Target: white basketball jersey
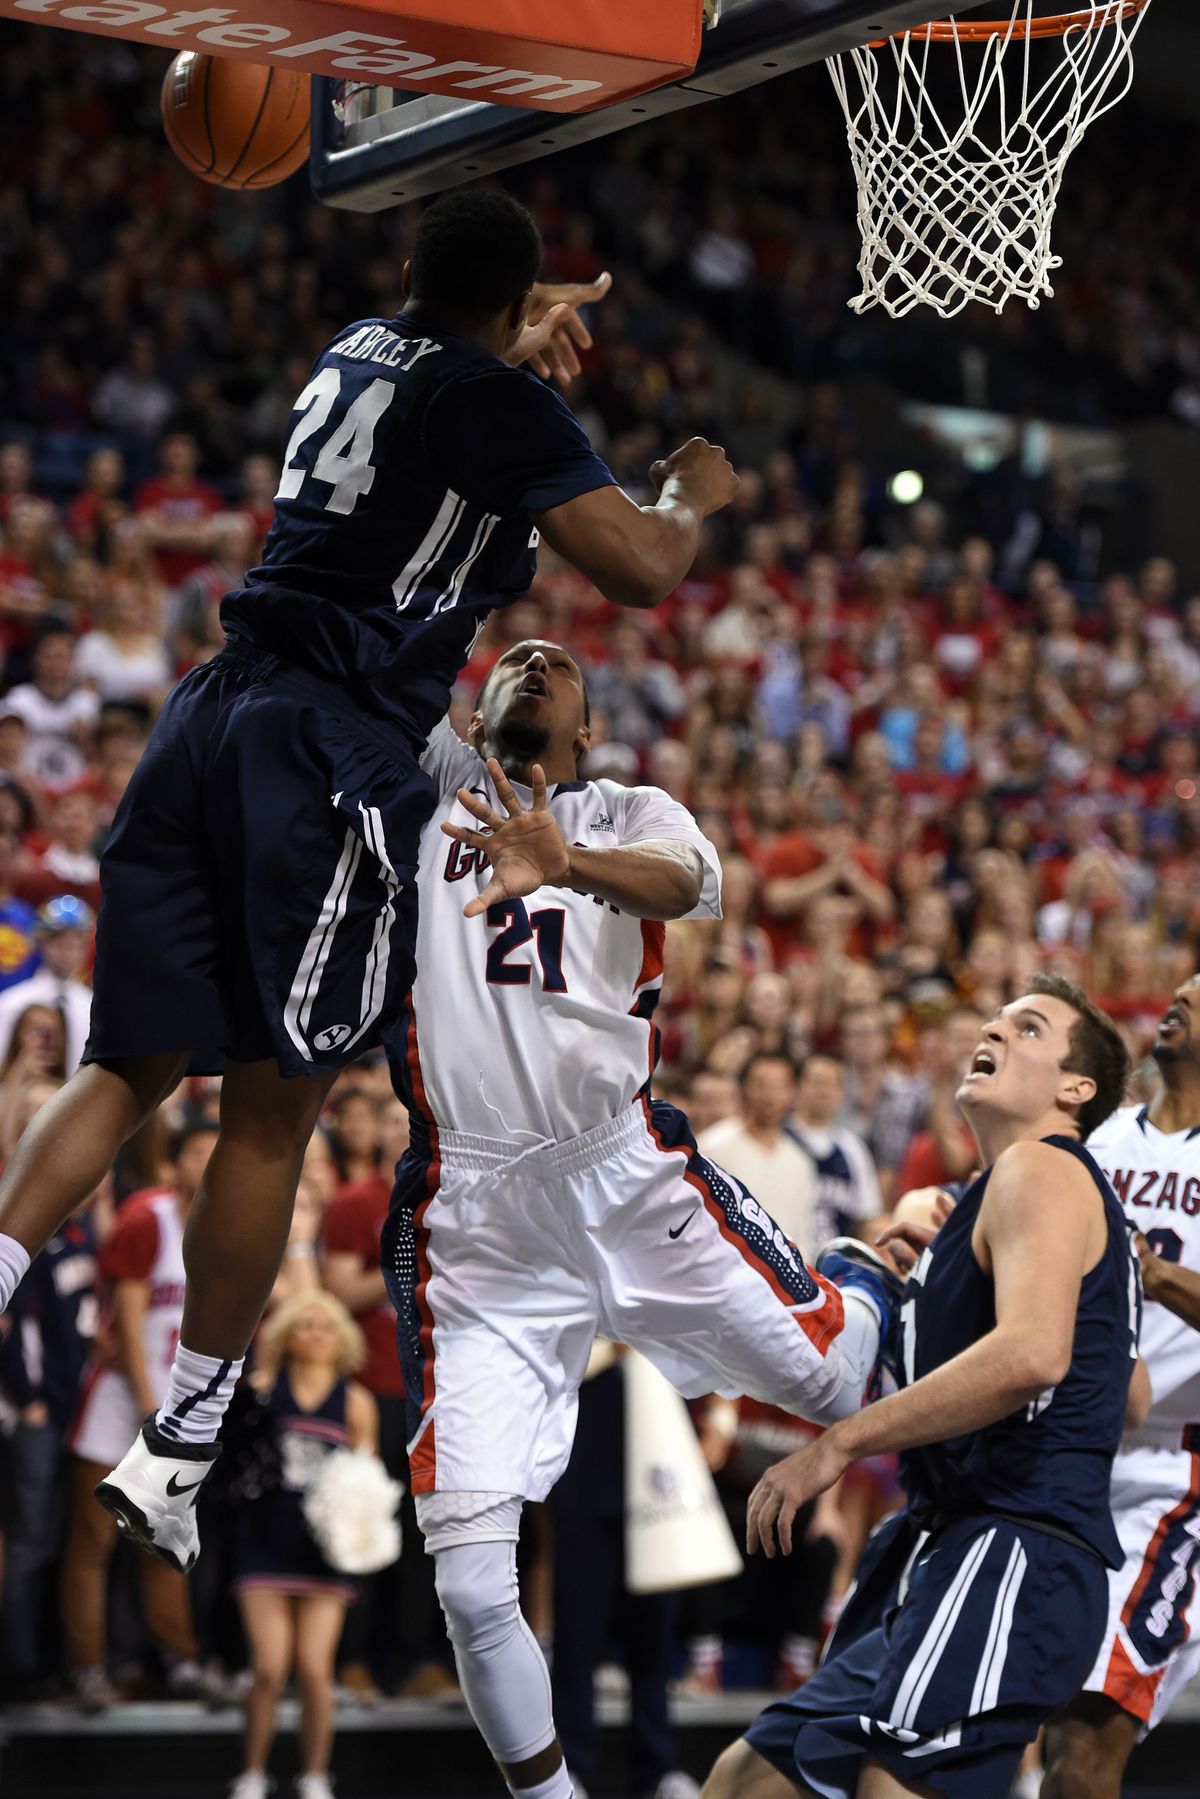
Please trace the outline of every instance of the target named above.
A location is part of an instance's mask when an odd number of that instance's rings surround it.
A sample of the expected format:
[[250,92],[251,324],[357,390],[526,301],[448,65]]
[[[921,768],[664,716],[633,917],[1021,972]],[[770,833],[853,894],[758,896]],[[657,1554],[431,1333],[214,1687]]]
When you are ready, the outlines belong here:
[[[1087,1145],[1115,1189],[1129,1223],[1144,1235],[1159,1255],[1200,1273],[1200,1128],[1162,1133],[1150,1122],[1146,1107],[1129,1107],[1118,1110],[1089,1137]],[[1148,1424],[1173,1427],[1200,1422],[1200,1334],[1161,1305],[1146,1303],[1139,1348],[1151,1380],[1153,1405]]]
[[[632,917],[588,894],[553,886],[466,920],[462,909],[490,881],[490,866],[482,854],[444,836],[442,821],[478,828],[455,794],[460,787],[476,792],[503,813],[484,761],[444,723],[434,732],[422,761],[440,797],[421,840],[417,948],[409,1064],[423,1085],[425,1106],[439,1127],[499,1139],[565,1141],[611,1119],[632,1103],[653,1070],[657,1039],[651,1016],[661,991],[665,929],[661,923]],[[704,867],[702,895],[690,918],[720,917],[720,858],[685,808],[658,789],[579,780],[552,787],[548,801],[568,843],[600,850],[657,842],[685,842],[697,849]],[[528,805],[531,793],[514,782],[517,795]]]

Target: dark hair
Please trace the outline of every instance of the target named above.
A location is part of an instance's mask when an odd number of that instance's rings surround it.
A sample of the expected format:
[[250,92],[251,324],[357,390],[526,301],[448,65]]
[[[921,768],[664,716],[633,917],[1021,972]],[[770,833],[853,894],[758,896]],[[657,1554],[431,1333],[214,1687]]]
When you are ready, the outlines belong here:
[[744,1086],[749,1076],[756,1066],[764,1062],[779,1063],[786,1065],[793,1079],[799,1079],[799,1070],[796,1060],[785,1050],[775,1050],[761,1049],[755,1051],[743,1065],[738,1074],[739,1085]]
[[184,1150],[193,1138],[204,1135],[217,1135],[219,1131],[218,1123],[198,1112],[188,1116],[169,1133],[166,1154],[166,1159],[173,1164],[177,1163]]
[[37,628],[34,638],[33,647],[34,653],[44,643],[53,638],[66,637],[74,641],[75,633],[70,625],[65,620],[51,616]]
[[1128,1051],[1112,1019],[1092,1002],[1079,987],[1062,976],[1037,973],[1028,984],[1028,993],[1057,998],[1074,1010],[1077,1016],[1069,1034],[1067,1055],[1061,1066],[1066,1071],[1085,1075],[1096,1083],[1096,1094],[1079,1110],[1078,1121],[1081,1139],[1085,1139],[1117,1109],[1125,1095],[1131,1067]]
[[442,196],[422,213],[411,247],[411,304],[430,316],[483,325],[509,309],[536,281],[541,264],[542,246],[539,230],[530,212],[510,195],[496,189],[469,189]]

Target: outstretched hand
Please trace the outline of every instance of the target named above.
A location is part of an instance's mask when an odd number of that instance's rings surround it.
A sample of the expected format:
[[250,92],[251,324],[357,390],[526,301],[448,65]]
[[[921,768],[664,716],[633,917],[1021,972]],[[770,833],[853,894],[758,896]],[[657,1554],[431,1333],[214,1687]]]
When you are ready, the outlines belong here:
[[544,378],[552,377],[563,387],[580,373],[581,365],[578,350],[590,348],[593,340],[579,312],[579,308],[602,299],[611,287],[613,277],[607,271],[590,283],[536,283],[533,289],[523,330],[507,359],[513,366],[528,365],[533,372]]
[[458,800],[486,829],[478,830],[443,822],[443,833],[468,847],[482,850],[492,864],[492,878],[487,887],[464,907],[464,918],[479,916],[495,903],[526,896],[545,885],[561,883],[570,871],[570,850],[559,826],[548,806],[546,776],[542,767],[535,763],[531,771],[532,805],[527,809],[518,798],[497,760],[489,757],[487,767],[507,816],[501,815],[476,794],[464,788],[458,790]]
[[776,1554],[776,1536],[781,1553],[789,1556],[793,1548],[793,1526],[797,1513],[806,1503],[834,1485],[853,1459],[842,1447],[837,1428],[833,1427],[805,1447],[770,1467],[754,1488],[748,1504],[746,1534],[747,1553],[753,1553],[760,1546],[769,1560]]

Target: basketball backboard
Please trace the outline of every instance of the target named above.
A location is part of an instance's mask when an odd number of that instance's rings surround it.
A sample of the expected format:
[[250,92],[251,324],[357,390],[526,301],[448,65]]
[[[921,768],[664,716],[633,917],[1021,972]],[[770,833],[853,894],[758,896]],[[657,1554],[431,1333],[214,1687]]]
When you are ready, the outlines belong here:
[[552,115],[533,109],[315,78],[313,96],[311,172],[314,194],[327,204],[352,210],[375,211],[433,193],[705,101],[725,96],[905,27],[919,24],[945,10],[938,0],[725,0],[723,16],[706,31],[698,66],[690,76],[593,112]]

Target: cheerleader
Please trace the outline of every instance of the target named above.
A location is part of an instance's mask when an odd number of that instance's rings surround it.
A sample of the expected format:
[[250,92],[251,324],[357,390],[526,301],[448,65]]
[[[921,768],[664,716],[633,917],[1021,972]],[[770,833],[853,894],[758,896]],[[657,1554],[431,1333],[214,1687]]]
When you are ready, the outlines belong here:
[[247,1698],[244,1771],[231,1790],[230,1799],[264,1799],[270,1788],[266,1767],[274,1735],[277,1703],[290,1674],[294,1674],[300,1702],[301,1772],[295,1786],[300,1799],[332,1799],[328,1771],[333,1735],[335,1658],[347,1607],[356,1598],[356,1583],[330,1566],[305,1520],[303,1503],[327,1456],[340,1447],[376,1452],[378,1431],[376,1403],[366,1389],[348,1378],[364,1357],[362,1334],[340,1301],[318,1289],[291,1297],[270,1316],[257,1342],[260,1371],[251,1378],[270,1419],[279,1448],[280,1478],[258,1497],[242,1501],[235,1554],[236,1586],[251,1654],[253,1680]]

